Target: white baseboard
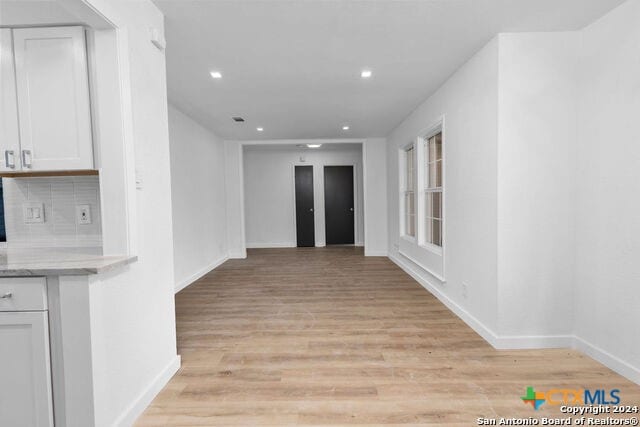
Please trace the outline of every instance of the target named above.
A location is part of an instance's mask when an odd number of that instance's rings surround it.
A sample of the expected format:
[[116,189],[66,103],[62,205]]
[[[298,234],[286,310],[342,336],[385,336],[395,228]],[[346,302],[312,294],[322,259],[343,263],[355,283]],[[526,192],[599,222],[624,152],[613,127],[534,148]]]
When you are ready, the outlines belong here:
[[497,335],[490,329],[443,293],[433,284],[428,281],[418,272],[417,268],[411,265],[408,260],[403,259],[402,257],[389,254],[388,258],[396,264],[443,303],[448,308],[483,338],[495,347],[498,340]]
[[412,265],[410,261],[405,259],[401,256],[389,255],[390,259],[411,276],[420,284],[437,298],[448,308],[484,339],[497,349],[524,349],[547,348],[571,348],[573,343],[573,336],[569,335],[553,336],[534,336],[530,335],[516,336],[501,336],[497,334],[491,329],[447,296],[435,285],[427,280],[424,276],[419,273],[419,267]]
[[365,251],[364,255],[367,256],[388,256],[388,252],[385,250],[367,250],[365,246]]
[[216,268],[229,259],[229,256],[224,256],[208,265],[186,278],[175,284],[174,293],[177,293],[205,275]]
[[133,425],[138,417],[140,416],[153,400],[169,381],[181,366],[181,359],[180,355],[176,355],[172,360],[156,377],[149,385],[134,401],[116,420],[113,425],[120,427],[128,427]]
[[554,348],[573,348],[580,351],[633,382],[640,384],[640,369],[597,347],[574,335],[522,336],[502,336],[498,335],[452,300],[422,276],[414,266],[400,256],[388,255],[389,258],[444,304],[448,308],[496,349],[531,349]]
[[493,347],[497,349],[527,349],[560,348],[572,348],[574,337],[571,335],[535,335],[507,336],[501,335],[496,337]]
[[640,385],[640,369],[626,362],[606,351],[586,341],[579,337],[574,337],[573,348],[582,352],[616,372],[637,384]]
[[275,243],[248,243],[246,244],[246,248],[287,248],[296,247],[297,245],[296,243],[288,242],[277,242]]
[[229,259],[245,259],[247,258],[246,249],[243,251],[229,251],[228,256]]

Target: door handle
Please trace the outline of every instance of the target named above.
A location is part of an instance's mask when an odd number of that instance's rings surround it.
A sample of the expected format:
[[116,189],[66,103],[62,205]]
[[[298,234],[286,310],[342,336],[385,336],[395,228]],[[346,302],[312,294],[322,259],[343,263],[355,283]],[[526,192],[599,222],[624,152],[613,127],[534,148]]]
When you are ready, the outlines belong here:
[[12,293],[8,292],[10,293],[5,293],[4,295],[0,296],[0,299],[9,299],[13,297]]
[[312,212],[313,212],[313,208],[310,208],[309,211]]
[[31,154],[31,150],[30,150],[24,149],[26,150],[22,150],[22,163],[24,167],[31,168],[32,164],[31,163],[31,159],[32,155]]
[[15,154],[14,150],[5,150],[5,163],[6,167],[13,169],[15,168]]
[[354,210],[354,208],[350,208],[350,211],[353,212]]

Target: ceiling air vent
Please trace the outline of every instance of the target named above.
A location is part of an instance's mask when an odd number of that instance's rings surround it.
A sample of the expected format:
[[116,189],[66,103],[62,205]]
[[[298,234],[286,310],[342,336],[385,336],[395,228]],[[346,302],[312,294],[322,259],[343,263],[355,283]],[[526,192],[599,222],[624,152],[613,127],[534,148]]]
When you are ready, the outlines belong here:
[[241,117],[232,117],[232,119],[236,122],[241,123],[246,121]]

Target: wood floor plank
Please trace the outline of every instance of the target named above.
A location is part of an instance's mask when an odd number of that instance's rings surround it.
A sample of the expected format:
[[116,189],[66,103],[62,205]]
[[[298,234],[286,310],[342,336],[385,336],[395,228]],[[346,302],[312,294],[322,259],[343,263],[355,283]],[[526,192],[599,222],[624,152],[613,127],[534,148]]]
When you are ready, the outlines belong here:
[[624,404],[640,404],[640,388],[579,352],[565,349],[496,351],[428,292],[385,257],[364,257],[361,248],[338,247],[330,248],[266,249],[249,250],[247,260],[230,260],[176,295],[178,353],[182,355],[182,367],[138,421],[136,426],[280,426],[303,425],[326,426],[475,426],[477,417],[562,417],[557,407],[543,405],[537,412],[520,400],[528,385],[541,390],[556,388],[618,388]]

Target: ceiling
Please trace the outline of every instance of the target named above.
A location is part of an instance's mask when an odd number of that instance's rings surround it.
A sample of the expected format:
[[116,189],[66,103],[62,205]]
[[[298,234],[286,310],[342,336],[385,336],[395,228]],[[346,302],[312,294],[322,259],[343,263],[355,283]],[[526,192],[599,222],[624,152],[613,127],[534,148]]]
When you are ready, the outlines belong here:
[[[166,16],[167,64],[169,98],[174,105],[220,136],[229,139],[357,138],[386,135],[480,48],[498,32],[575,30],[584,27],[624,0],[270,0],[155,0]],[[367,67],[374,72],[370,79],[361,79],[360,72]],[[221,71],[223,78],[214,81],[208,73],[213,70]],[[231,116],[242,116],[246,121],[242,124],[234,123]],[[346,123],[350,126],[349,132],[341,129]],[[264,132],[257,132],[255,127],[264,127]]]
[[261,142],[254,145],[244,145],[244,151],[289,151],[296,150],[294,151],[325,152],[347,152],[362,151],[362,143],[323,143],[320,147],[312,148],[306,146],[307,143],[312,143],[309,141],[300,141],[300,143],[267,143]]

